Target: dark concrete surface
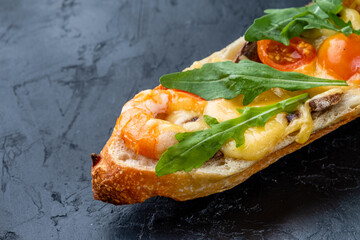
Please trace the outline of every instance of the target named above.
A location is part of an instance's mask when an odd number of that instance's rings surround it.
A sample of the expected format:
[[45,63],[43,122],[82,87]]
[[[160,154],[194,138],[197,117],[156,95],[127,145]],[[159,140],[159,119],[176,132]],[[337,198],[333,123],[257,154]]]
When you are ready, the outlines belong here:
[[232,190],[188,202],[178,202],[164,198],[153,198],[142,204],[126,206],[115,206],[92,200],[90,152],[100,152],[111,132],[123,104],[139,91],[157,86],[160,75],[180,70],[228,44],[244,33],[254,18],[261,15],[263,9],[305,5],[309,0],[238,1],[192,0],[171,1],[111,0],[0,0],[0,219],[0,239],[125,239],[129,238],[176,239],[229,239],[360,239],[360,119],[349,124],[305,148],[283,159]]

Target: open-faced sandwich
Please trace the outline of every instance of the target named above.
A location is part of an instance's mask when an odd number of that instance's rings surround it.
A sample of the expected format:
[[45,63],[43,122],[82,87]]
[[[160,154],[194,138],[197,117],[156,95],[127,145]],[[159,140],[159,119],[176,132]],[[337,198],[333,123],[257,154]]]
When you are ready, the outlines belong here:
[[140,92],[124,106],[110,138],[100,154],[92,154],[93,191],[95,199],[116,204],[128,204],[142,202],[153,196],[166,196],[181,201],[205,196],[232,188],[280,158],[304,146],[359,116],[360,112],[360,0],[318,0],[305,7],[267,10],[266,15],[255,20],[243,36],[223,49],[200,61],[195,62],[182,72],[165,75],[160,78],[160,84],[157,88]]

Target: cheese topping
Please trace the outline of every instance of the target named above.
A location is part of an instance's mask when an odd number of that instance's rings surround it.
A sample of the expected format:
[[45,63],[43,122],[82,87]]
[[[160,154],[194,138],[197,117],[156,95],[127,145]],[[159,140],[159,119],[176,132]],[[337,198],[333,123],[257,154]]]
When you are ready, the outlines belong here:
[[[286,118],[286,114],[282,113],[272,118],[266,123],[264,127],[253,127],[246,130],[244,134],[245,140],[245,144],[237,148],[234,140],[229,140],[221,149],[225,156],[245,160],[257,160],[262,158],[273,151],[276,145],[288,135],[296,133],[295,140],[300,143],[306,142],[312,132],[313,126],[313,121],[311,117],[311,112],[308,104],[304,104],[299,106],[300,117],[289,124]],[[202,114],[211,116],[215,118],[220,122],[239,117],[241,114],[236,110],[244,108],[242,104],[242,95],[230,100],[220,99],[209,101]],[[166,120],[183,127],[188,131],[196,131],[209,128],[202,117],[191,111],[175,111],[167,116]],[[290,95],[296,95],[296,93],[286,93],[286,91],[279,89],[274,89],[263,93],[256,98],[249,106],[263,106],[272,104],[288,98]],[[188,121],[193,119],[197,119],[194,121]]]
[[311,116],[311,110],[309,106],[308,102],[304,104],[299,106],[298,109],[299,113],[301,117],[292,121],[286,130],[285,133],[286,136],[298,131],[299,131],[297,135],[295,137],[295,141],[301,144],[304,144],[309,138],[312,132],[313,128],[313,120]]
[[237,149],[236,144],[232,139],[225,143],[221,149],[225,156],[245,160],[258,160],[264,157],[273,151],[277,143],[285,138],[286,129],[288,125],[287,119],[285,114],[279,114],[274,118],[270,119],[265,125],[264,127],[255,127],[247,129],[244,134],[245,138],[245,143]]

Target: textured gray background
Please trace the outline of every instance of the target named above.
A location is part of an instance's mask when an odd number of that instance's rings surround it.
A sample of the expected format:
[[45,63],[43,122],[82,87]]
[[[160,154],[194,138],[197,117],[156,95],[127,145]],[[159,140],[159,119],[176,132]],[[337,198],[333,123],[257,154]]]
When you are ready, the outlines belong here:
[[0,239],[59,239],[172,238],[321,239],[360,239],[360,158],[359,119],[307,147],[281,160],[234,189],[204,198],[186,202],[178,202],[164,198],[153,198],[142,204],[127,206],[115,206],[92,200],[90,152],[100,152],[111,132],[123,104],[138,91],[156,86],[162,74],[181,70],[196,60],[204,57],[228,44],[244,33],[254,18],[261,15],[263,9],[305,5],[309,0],[238,1],[184,0],[180,1],[102,0],[65,1],[51,0],[0,0]]

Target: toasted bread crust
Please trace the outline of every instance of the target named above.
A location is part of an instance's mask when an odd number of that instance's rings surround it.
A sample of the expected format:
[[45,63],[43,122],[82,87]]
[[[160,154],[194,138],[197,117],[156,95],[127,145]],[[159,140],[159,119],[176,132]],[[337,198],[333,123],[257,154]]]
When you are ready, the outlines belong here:
[[237,173],[226,177],[219,175],[196,174],[179,172],[161,177],[157,177],[154,171],[127,166],[123,161],[116,160],[109,152],[109,146],[115,141],[121,141],[114,132],[101,152],[101,159],[92,169],[92,178],[94,198],[100,200],[118,205],[127,204],[140,203],[153,196],[163,196],[172,198],[181,201],[202,197],[229,189],[241,183],[257,172],[265,168],[276,161],[280,158],[301,148],[356,118],[359,117],[360,110],[356,109],[342,117],[340,121],[328,127],[313,133],[308,141],[304,144],[293,143],[283,148],[268,155],[243,171]]

